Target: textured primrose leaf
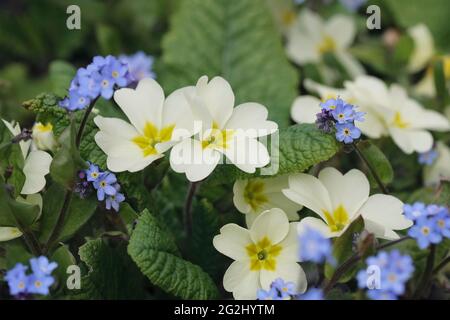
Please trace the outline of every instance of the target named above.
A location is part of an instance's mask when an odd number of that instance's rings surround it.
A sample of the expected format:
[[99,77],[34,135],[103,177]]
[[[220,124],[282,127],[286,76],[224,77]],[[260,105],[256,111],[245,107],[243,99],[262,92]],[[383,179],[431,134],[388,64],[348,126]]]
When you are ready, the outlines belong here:
[[[318,163],[330,159],[339,150],[340,146],[333,135],[325,134],[318,130],[314,124],[299,124],[285,129],[281,129],[279,133],[279,159],[272,150],[271,155],[271,161],[270,165],[275,170],[270,172],[270,177],[278,175],[301,172]],[[211,178],[212,181],[231,182],[239,178],[245,178],[258,176],[265,177],[265,175],[261,175],[261,171],[257,170],[255,174],[248,174],[241,171],[231,164],[226,164],[217,168]],[[272,143],[273,147],[268,149],[278,149]]]
[[296,71],[286,58],[279,34],[276,29],[270,12],[264,1],[246,0],[217,0],[213,1],[195,0],[186,0],[181,3],[179,10],[173,17],[170,30],[163,40],[162,70],[158,71],[159,79],[167,93],[184,86],[194,85],[200,76],[206,75],[210,77],[221,76],[229,81],[235,93],[237,104],[251,101],[261,103],[269,109],[269,118],[277,122],[282,127],[286,127],[289,123],[289,110],[292,102],[297,95],[298,77]]
[[74,298],[85,299],[103,299],[107,300],[128,299],[141,299],[145,297],[143,287],[144,281],[139,271],[126,253],[126,246],[121,243],[111,246],[106,243],[101,239],[97,239],[89,241],[79,248],[79,253],[80,259],[84,262],[88,270],[87,274],[84,274],[81,279],[81,290],[73,292]]
[[[183,299],[211,299],[218,296],[217,288],[211,278],[198,266],[181,258],[177,247],[171,235],[160,225],[155,217],[145,210],[142,214],[138,221],[135,229],[132,234],[128,248],[128,253],[144,275],[146,275],[151,282],[167,292]],[[208,255],[203,257],[208,260]]]

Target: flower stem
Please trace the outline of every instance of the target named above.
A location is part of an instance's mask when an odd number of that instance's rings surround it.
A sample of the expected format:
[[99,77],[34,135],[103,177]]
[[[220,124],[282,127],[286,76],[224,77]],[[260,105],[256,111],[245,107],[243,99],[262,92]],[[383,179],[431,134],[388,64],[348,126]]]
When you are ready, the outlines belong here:
[[[73,192],[71,189],[67,189],[64,198],[63,205],[60,210],[56,224],[52,231],[45,247],[45,252],[47,252],[53,247],[55,243],[58,239],[62,230],[68,210],[69,209],[73,194]],[[85,128],[90,115],[98,99],[99,98],[95,98],[90,104],[86,110],[77,132],[76,137],[75,143],[77,148],[79,148],[83,134]]]
[[360,158],[365,164],[375,179],[381,191],[385,194],[389,194],[389,192],[374,168],[373,167],[363,153],[358,147],[356,143],[353,143],[353,146],[356,152]]
[[58,219],[53,230],[45,247],[45,252],[48,252],[50,248],[52,248],[55,243],[58,239],[62,230],[67,213],[71,202],[73,193],[71,190],[67,190],[65,194],[63,205],[58,216]]
[[433,271],[433,274],[436,274],[441,270],[449,263],[450,263],[450,256],[447,256],[446,258],[437,265]]
[[385,243],[378,246],[377,245],[377,250],[385,249],[386,248],[399,243],[409,239],[413,239],[408,236],[403,236],[405,237],[399,238],[400,239],[390,241]]
[[76,147],[78,148],[80,145],[81,141],[84,131],[86,125],[90,115],[98,99],[98,97],[92,101],[88,107],[85,112],[82,120],[79,127],[76,138]]
[[430,281],[433,276],[433,271],[435,256],[436,250],[436,246],[433,244],[431,244],[429,249],[429,253],[427,258],[425,270],[423,274],[420,282],[418,286],[414,295],[415,300],[416,299],[420,299],[423,295],[425,291],[429,286]]
[[191,237],[192,233],[192,204],[194,196],[199,185],[199,182],[191,182],[189,186],[188,191],[185,202],[184,209],[184,219],[185,231],[188,238],[188,239]]

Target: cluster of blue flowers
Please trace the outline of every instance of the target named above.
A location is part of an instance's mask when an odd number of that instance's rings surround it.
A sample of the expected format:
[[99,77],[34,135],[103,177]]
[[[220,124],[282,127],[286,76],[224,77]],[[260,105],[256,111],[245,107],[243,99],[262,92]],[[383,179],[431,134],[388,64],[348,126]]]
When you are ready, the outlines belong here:
[[423,153],[419,153],[418,160],[419,164],[426,165],[430,166],[431,165],[434,163],[438,156],[439,155],[436,149],[433,148],[428,151]]
[[99,201],[105,201],[106,210],[114,209],[117,213],[120,208],[120,203],[124,201],[125,197],[123,193],[120,193],[121,187],[115,175],[108,171],[102,172],[97,165],[89,163],[89,168],[79,172],[79,178],[80,180],[75,187],[75,191],[83,198],[87,197],[92,189],[96,190],[96,194]]
[[26,274],[28,267],[20,263],[17,263],[14,268],[10,269],[6,274],[5,279],[8,283],[10,294],[19,298],[31,294],[49,295],[49,289],[55,281],[51,274],[58,266],[56,262],[50,262],[44,255],[39,257],[30,259],[30,263],[32,274]]
[[414,267],[412,259],[409,255],[403,255],[397,250],[393,250],[389,252],[384,251],[379,252],[377,256],[373,256],[366,259],[367,269],[359,271],[357,275],[358,287],[362,289],[367,288],[367,296],[373,300],[395,300],[400,296],[404,294],[407,281],[410,279],[414,271]]
[[414,224],[408,231],[408,235],[416,240],[418,245],[421,249],[425,249],[431,244],[438,244],[445,238],[450,238],[450,215],[449,210],[447,207],[434,204],[426,205],[420,202],[417,202],[411,205],[406,203],[404,206],[405,216],[414,222]]
[[326,238],[318,231],[311,228],[307,228],[299,235],[299,255],[300,261],[310,261],[316,263],[321,263],[328,262],[334,265],[335,261],[332,255],[332,245],[330,239]]
[[300,300],[322,300],[324,299],[322,290],[317,288],[313,288],[309,290],[303,294],[298,294],[295,289],[295,284],[291,282],[286,282],[280,278],[276,278],[272,283],[268,291],[261,289],[258,290],[257,295],[257,300],[289,300],[293,299]]
[[269,290],[268,291],[261,289],[258,290],[257,295],[257,300],[286,300],[290,299],[297,294],[295,288],[295,284],[291,282],[285,282],[282,278],[278,278],[273,281]]
[[347,144],[353,143],[353,141],[360,138],[362,132],[355,125],[355,121],[363,122],[365,113],[356,111],[356,106],[347,103],[343,100],[339,98],[335,99],[331,98],[320,104],[322,109],[320,113],[318,113],[316,123],[319,129],[327,133],[335,132],[336,139]]
[[99,56],[94,57],[92,62],[85,68],[78,69],[76,75],[70,85],[68,96],[58,103],[60,106],[70,111],[74,111],[84,109],[94,100],[101,96],[105,99],[109,100],[112,96],[115,89],[123,87],[130,86],[145,77],[155,77],[151,70],[153,59],[140,51],[134,55],[128,56],[120,56],[119,58],[109,55],[105,57]]

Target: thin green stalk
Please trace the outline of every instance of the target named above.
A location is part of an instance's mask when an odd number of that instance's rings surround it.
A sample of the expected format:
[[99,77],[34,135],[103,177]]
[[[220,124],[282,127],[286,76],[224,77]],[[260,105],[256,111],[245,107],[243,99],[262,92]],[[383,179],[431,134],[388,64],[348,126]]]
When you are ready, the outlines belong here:
[[437,274],[440,271],[449,263],[450,263],[450,256],[447,256],[446,258],[437,265],[433,271],[433,274]]
[[381,191],[385,194],[389,194],[389,192],[376,171],[370,163],[363,153],[358,147],[356,143],[353,143],[353,146],[356,152],[360,158],[365,164],[375,179]]
[[[54,229],[53,229],[45,247],[45,251],[48,252],[55,244],[58,239],[63,228],[68,211],[73,195],[73,190],[67,189],[65,195],[63,205],[61,209],[56,223]],[[90,115],[98,98],[94,99],[86,110],[77,132],[76,137],[75,143],[77,148],[79,148],[84,131],[85,128]]]
[[184,209],[184,219],[185,231],[188,238],[188,239],[191,237],[192,233],[192,204],[194,196],[199,185],[199,182],[191,182],[189,186],[188,191],[185,202]]
[[435,260],[436,250],[436,246],[433,244],[431,244],[429,249],[429,253],[427,258],[425,270],[423,274],[420,282],[418,286],[414,295],[415,300],[416,299],[420,299],[423,295],[429,286],[429,284],[433,276],[434,260]]

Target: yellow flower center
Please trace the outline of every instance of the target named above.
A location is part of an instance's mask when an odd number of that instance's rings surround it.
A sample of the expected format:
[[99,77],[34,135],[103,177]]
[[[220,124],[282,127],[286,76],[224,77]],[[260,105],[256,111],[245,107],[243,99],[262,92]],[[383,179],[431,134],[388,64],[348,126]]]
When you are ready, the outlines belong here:
[[160,130],[156,127],[153,123],[147,122],[144,128],[143,135],[137,136],[131,140],[142,150],[145,158],[150,155],[154,155],[158,153],[154,146],[158,143],[165,142],[170,140],[172,136],[173,128],[174,130],[174,125],[170,125],[165,127]]
[[429,228],[425,226],[426,227],[422,227],[421,231],[424,235],[428,235],[430,233],[430,229]]
[[334,40],[330,36],[326,35],[325,35],[321,43],[318,45],[317,50],[322,54],[334,51],[336,48],[336,44]]
[[217,124],[213,122],[213,125],[210,131],[204,138],[201,142],[202,144],[202,148],[204,149],[209,147],[214,148],[227,149],[229,145],[230,140],[234,133],[233,130],[228,129],[222,130],[219,129]]
[[409,123],[408,123],[403,120],[401,115],[400,112],[397,111],[395,114],[393,121],[393,125],[399,128],[403,128],[402,129],[409,127]]
[[119,75],[120,74],[116,71],[113,71],[112,73],[112,77],[117,78]]
[[326,221],[331,231],[334,232],[343,230],[348,223],[349,221],[348,213],[347,212],[343,205],[339,205],[333,212],[333,213],[328,212],[327,210],[323,210],[324,216],[325,214]]
[[257,211],[261,206],[267,202],[268,202],[268,198],[267,197],[264,193],[265,187],[265,183],[259,179],[252,179],[254,180],[249,180],[245,188],[244,193],[244,199],[246,203],[250,205],[253,211]]
[[42,282],[38,280],[36,281],[35,282],[35,286],[36,288],[40,288],[42,286]]
[[53,127],[51,123],[48,123],[45,125],[41,123],[38,123],[35,128],[36,128],[37,131],[44,132],[48,132],[52,131]]
[[437,223],[440,228],[444,228],[445,226],[445,221],[441,219],[440,221],[439,219]]
[[278,245],[273,245],[270,240],[266,236],[256,243],[257,244],[252,243],[246,246],[247,253],[250,258],[250,271],[257,271],[262,270],[275,271],[276,269],[276,257],[280,254],[282,250],[282,246]]
[[21,289],[25,288],[25,284],[22,280],[20,283],[19,281],[18,287]]

